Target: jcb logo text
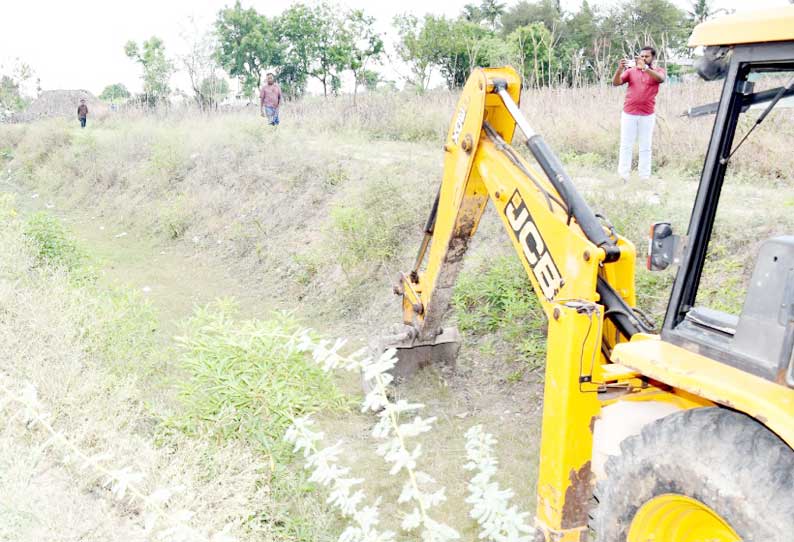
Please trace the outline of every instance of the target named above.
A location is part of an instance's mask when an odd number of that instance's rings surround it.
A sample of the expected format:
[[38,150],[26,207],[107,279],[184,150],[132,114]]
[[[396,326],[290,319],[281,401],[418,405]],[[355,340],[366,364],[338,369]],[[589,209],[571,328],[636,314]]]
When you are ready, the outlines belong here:
[[563,283],[560,273],[548,250],[544,241],[525,204],[517,189],[505,207],[505,213],[512,230],[536,279],[539,284],[545,298],[550,301],[556,296]]

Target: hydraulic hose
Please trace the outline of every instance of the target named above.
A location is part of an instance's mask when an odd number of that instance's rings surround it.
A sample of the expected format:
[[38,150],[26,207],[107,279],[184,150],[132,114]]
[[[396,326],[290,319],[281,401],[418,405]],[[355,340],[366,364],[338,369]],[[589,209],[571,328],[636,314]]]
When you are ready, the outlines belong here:
[[507,91],[505,81],[494,81],[494,90],[502,99],[506,107],[527,139],[526,143],[530,151],[552,184],[566,204],[569,216],[575,219],[588,239],[596,245],[606,252],[605,263],[613,262],[618,260],[620,256],[620,250],[604,230],[601,224],[588,204],[577,190],[557,157],[541,136],[532,129]]

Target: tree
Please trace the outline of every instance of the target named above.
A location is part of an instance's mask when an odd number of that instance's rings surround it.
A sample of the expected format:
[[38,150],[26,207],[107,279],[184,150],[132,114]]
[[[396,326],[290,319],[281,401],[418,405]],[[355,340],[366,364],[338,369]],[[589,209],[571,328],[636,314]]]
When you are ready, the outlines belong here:
[[368,91],[372,91],[376,90],[378,85],[382,80],[380,74],[374,71],[365,69],[358,73],[358,84],[363,85]]
[[499,19],[505,11],[505,4],[501,3],[496,0],[482,0],[479,10],[483,19],[489,22],[492,30],[496,30]]
[[19,111],[25,108],[26,102],[20,93],[19,84],[13,80],[9,75],[2,75],[0,78],[0,116],[5,111]]
[[438,68],[450,89],[461,87],[466,81],[471,70],[478,66],[487,66],[507,63],[510,59],[509,49],[504,41],[497,37],[490,29],[461,17],[456,20],[428,14],[420,21],[412,15],[404,15],[394,19],[400,39],[397,45],[397,52],[401,59],[411,67],[413,73],[406,79],[420,91],[426,90],[432,68]]
[[579,11],[571,15],[565,22],[565,32],[562,39],[567,42],[571,43],[576,47],[583,49],[589,54],[592,50],[594,41],[602,34],[601,30],[599,26],[600,20],[598,13],[594,11],[587,0],[583,0]]
[[[723,8],[718,9],[714,9],[710,0],[690,0],[691,10],[687,12],[688,15],[693,24],[699,24],[720,13],[727,13],[727,10]],[[794,4],[794,0],[789,0],[793,2]]]
[[283,13],[280,18],[281,31],[287,43],[287,63],[292,64],[295,71],[317,79],[323,86],[324,97],[328,95],[329,86],[332,92],[337,92],[341,85],[340,73],[349,67],[353,47],[350,34],[345,27],[344,22],[334,9],[325,2],[312,8],[302,4],[294,4]]
[[508,37],[508,41],[514,52],[525,87],[541,87],[549,80],[548,75],[551,68],[549,60],[552,35],[542,22],[536,22],[515,29]]
[[482,22],[484,17],[479,5],[469,3],[469,4],[464,5],[460,17],[465,20],[473,23],[478,24]]
[[565,19],[564,30],[560,37],[557,55],[562,61],[567,82],[576,87],[588,82],[601,81],[606,64],[603,56],[611,51],[611,36],[607,36],[600,27],[601,19],[599,13],[592,8],[587,0],[583,0],[580,9]]
[[460,19],[452,21],[443,17],[435,17],[428,20],[425,26],[428,40],[433,44],[434,52],[434,63],[438,66],[450,89],[462,87],[465,83],[469,74],[475,67],[489,64],[485,54],[488,40],[493,34],[487,29],[479,25]]
[[0,75],[0,116],[6,111],[16,112],[25,109],[30,102],[23,87],[34,77],[34,72],[30,65],[17,58],[12,67],[0,66],[0,72],[5,72]]
[[217,74],[220,69],[217,53],[218,47],[215,35],[201,30],[191,19],[191,28],[181,34],[187,46],[188,52],[180,57],[181,62],[187,72],[196,105],[204,112],[217,106],[217,92],[221,84],[228,91],[228,84],[225,79]]
[[419,92],[427,90],[432,72],[435,51],[432,43],[425,31],[426,22],[433,16],[426,15],[421,23],[416,16],[409,14],[394,16],[393,25],[397,31],[399,39],[395,46],[397,55],[409,68],[411,73],[403,78]]
[[131,95],[123,83],[117,83],[115,84],[107,85],[103,90],[99,96],[100,99],[111,103],[116,103],[119,101],[126,101]]
[[549,31],[561,31],[563,27],[563,15],[558,1],[554,0],[538,0],[534,2],[530,2],[526,0],[521,0],[501,15],[502,31],[503,35],[508,35],[513,32],[516,28],[529,25],[536,22],[542,22]]
[[669,0],[629,0],[611,11],[604,22],[605,30],[615,36],[616,42],[614,47],[616,54],[631,56],[637,53],[638,49],[646,45],[654,45],[662,59],[666,58],[667,50],[686,52],[686,43],[691,27],[684,11],[680,9]]
[[164,42],[159,38],[154,36],[144,42],[140,48],[134,41],[127,41],[124,49],[127,56],[141,64],[143,71],[143,101],[151,107],[166,101],[170,93],[169,82],[174,69],[171,61],[167,59]]
[[[384,51],[384,44],[381,36],[374,28],[375,18],[364,14],[363,10],[354,10],[349,12],[346,19],[347,25],[347,31],[350,37],[351,46],[348,65],[354,76],[354,82],[353,103],[356,103],[357,90],[360,83],[364,83],[368,90],[375,88],[366,83],[371,80],[371,71],[367,69],[370,63],[379,60]],[[377,85],[377,77],[374,84]]]
[[229,94],[230,90],[229,85],[226,79],[215,74],[212,74],[202,80],[199,86],[199,91],[204,109],[217,109],[219,103]]
[[217,46],[216,57],[221,66],[233,77],[241,78],[245,94],[250,96],[261,87],[263,75],[270,69],[275,69],[284,64],[285,46],[278,20],[261,15],[253,8],[243,9],[238,0],[233,7],[220,10],[215,23],[215,30],[217,37]]

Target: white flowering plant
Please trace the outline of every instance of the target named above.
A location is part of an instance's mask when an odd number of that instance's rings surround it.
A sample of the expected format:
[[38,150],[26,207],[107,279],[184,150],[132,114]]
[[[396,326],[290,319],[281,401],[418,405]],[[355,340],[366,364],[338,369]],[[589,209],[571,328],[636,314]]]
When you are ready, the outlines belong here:
[[[292,340],[297,349],[311,353],[313,360],[326,371],[343,370],[360,373],[370,387],[363,400],[361,411],[375,413],[379,419],[372,429],[372,436],[380,442],[375,451],[390,467],[389,474],[403,478],[398,503],[404,507],[401,517],[400,528],[422,542],[446,542],[460,539],[461,535],[456,529],[434,516],[439,505],[446,501],[445,489],[431,476],[418,467],[423,448],[414,439],[433,430],[436,417],[423,418],[418,413],[424,405],[400,399],[393,400],[389,389],[395,381],[391,371],[397,363],[396,350],[390,349],[377,356],[369,356],[365,348],[348,355],[342,354],[346,341],[339,339],[334,342],[326,340],[315,341],[307,330]],[[328,503],[336,507],[349,522],[338,542],[390,542],[398,539],[396,532],[380,529],[379,513],[380,498],[370,502],[360,487],[364,479],[351,477],[351,468],[339,465],[342,443],[338,442],[329,447],[320,448],[325,434],[314,430],[314,421],[307,416],[295,420],[285,435],[285,440],[292,444],[296,453],[301,453],[312,473],[309,480],[329,487]],[[479,539],[497,542],[532,542],[531,527],[527,524],[528,516],[509,503],[514,493],[510,490],[502,490],[492,479],[496,471],[497,463],[493,455],[494,438],[483,431],[481,426],[475,426],[466,433],[467,462],[463,468],[476,472],[469,483],[469,496],[465,501],[472,506],[471,516],[480,526]]]
[[76,470],[88,473],[93,477],[98,477],[99,485],[108,491],[112,499],[120,503],[138,502],[143,507],[144,533],[148,540],[160,542],[236,542],[237,538],[230,534],[231,524],[227,524],[222,530],[213,532],[193,524],[194,512],[185,509],[172,510],[168,507],[173,496],[185,488],[179,487],[162,487],[149,492],[142,490],[144,475],[129,465],[120,466],[112,464],[114,457],[109,453],[88,454],[72,442],[69,437],[56,429],[50,421],[51,416],[38,396],[37,388],[29,382],[16,387],[0,372],[0,415],[6,416],[6,428],[17,422],[29,433],[42,435],[45,439],[38,449],[42,451],[49,450],[57,456],[63,464],[73,466]]

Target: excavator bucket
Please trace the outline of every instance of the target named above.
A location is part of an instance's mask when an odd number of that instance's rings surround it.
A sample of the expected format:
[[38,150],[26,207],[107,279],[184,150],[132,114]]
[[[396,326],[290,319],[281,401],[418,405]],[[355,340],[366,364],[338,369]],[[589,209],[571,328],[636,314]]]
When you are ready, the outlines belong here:
[[423,341],[417,338],[415,330],[405,325],[405,331],[391,335],[381,337],[377,346],[379,351],[383,352],[391,348],[395,348],[398,361],[392,373],[396,378],[404,380],[409,378],[420,369],[432,365],[438,367],[454,368],[459,350],[461,341],[459,333],[456,327],[444,327],[434,339]]

